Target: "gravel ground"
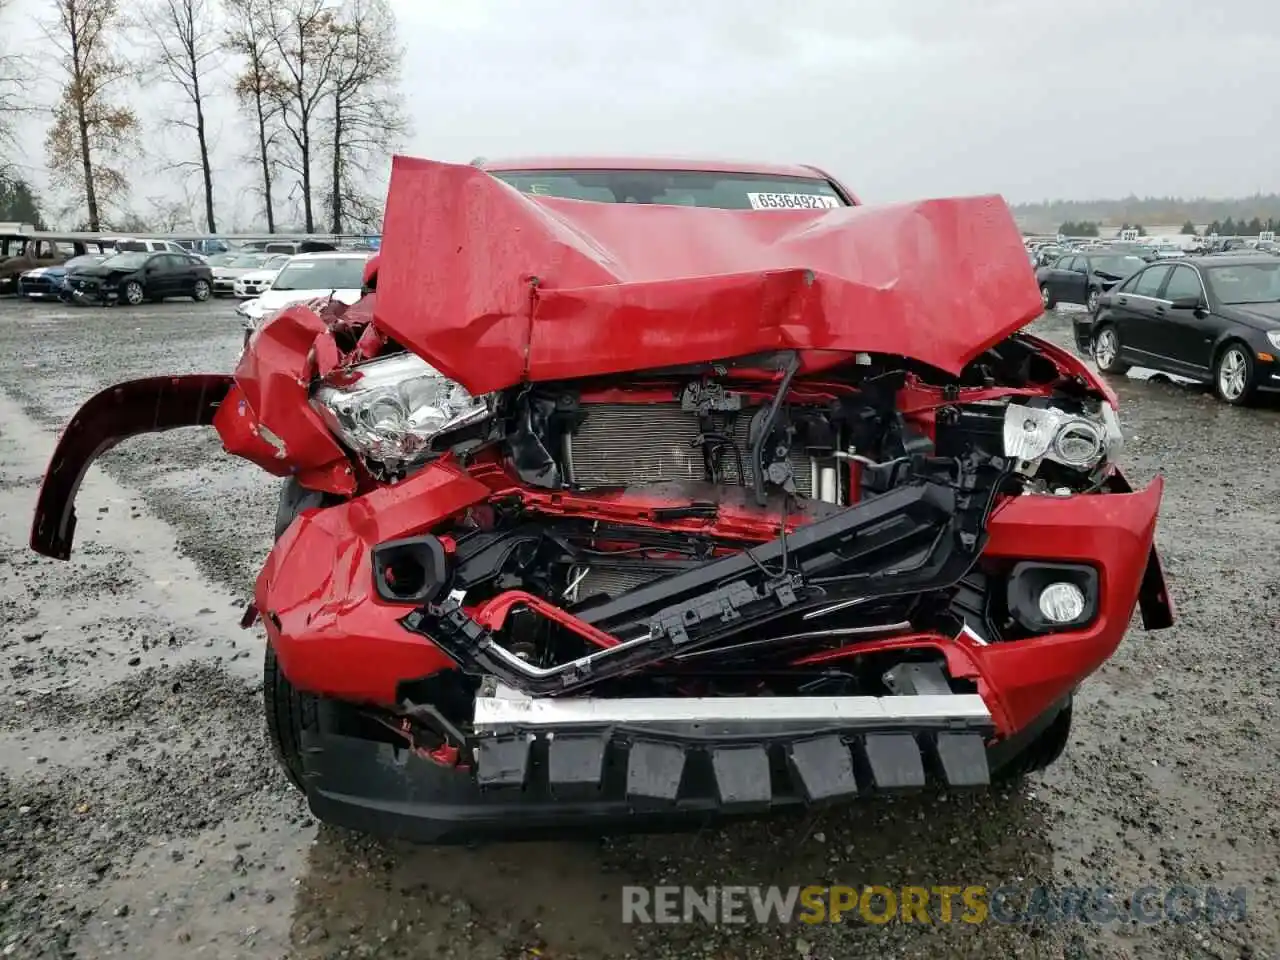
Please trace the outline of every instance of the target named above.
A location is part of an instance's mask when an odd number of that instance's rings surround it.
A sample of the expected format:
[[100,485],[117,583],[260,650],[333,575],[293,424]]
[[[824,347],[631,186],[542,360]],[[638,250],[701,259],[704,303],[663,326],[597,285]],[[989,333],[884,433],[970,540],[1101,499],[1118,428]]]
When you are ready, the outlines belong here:
[[[1080,691],[1072,744],[1058,765],[1015,790],[870,802],[812,816],[673,837],[441,850],[378,842],[317,825],[271,761],[260,710],[261,635],[235,625],[269,538],[277,485],[252,467],[222,456],[212,431],[184,431],[132,441],[105,456],[81,490],[77,556],[67,565],[39,558],[25,548],[32,504],[57,431],[83,400],[102,386],[136,376],[229,369],[241,337],[229,304],[172,303],[140,309],[74,309],[0,302],[0,955],[18,957],[375,957],[396,958],[815,957],[1279,957],[1280,810],[1276,544],[1280,543],[1280,474],[1273,468],[1278,411],[1227,409],[1196,389],[1130,378],[1121,381],[1128,471],[1141,483],[1163,470],[1167,484],[1159,538],[1181,619],[1170,632],[1133,632],[1114,659]],[[1121,895],[1146,885],[1247,886],[1248,914],[1244,921],[1183,924],[1084,923],[790,926],[622,925],[622,884],[823,884],[1109,885]],[[1066,343],[1069,315],[1049,314],[1037,326]]]

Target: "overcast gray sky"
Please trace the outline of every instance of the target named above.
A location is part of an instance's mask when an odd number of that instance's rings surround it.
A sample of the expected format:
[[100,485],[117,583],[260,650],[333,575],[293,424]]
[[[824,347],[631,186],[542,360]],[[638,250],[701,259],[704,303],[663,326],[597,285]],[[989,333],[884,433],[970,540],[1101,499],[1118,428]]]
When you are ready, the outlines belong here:
[[[1279,190],[1280,4],[1273,0],[1041,0],[646,0],[393,0],[406,50],[404,88],[415,131],[406,152],[445,160],[532,153],[662,153],[804,161],[827,167],[869,201],[995,191],[1012,201],[1170,194],[1224,196]],[[247,135],[227,95],[217,105],[221,203],[230,205],[247,173],[235,163]],[[21,38],[50,0],[15,0]],[[30,129],[27,162],[40,165],[39,130]],[[137,102],[156,114],[166,108],[153,91]],[[172,135],[152,143],[173,154]]]

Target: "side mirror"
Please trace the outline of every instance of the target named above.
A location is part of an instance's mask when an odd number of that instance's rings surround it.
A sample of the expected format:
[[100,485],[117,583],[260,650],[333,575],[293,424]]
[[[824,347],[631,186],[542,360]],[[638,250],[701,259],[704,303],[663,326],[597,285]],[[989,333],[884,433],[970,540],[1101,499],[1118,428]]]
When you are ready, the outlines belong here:
[[1203,305],[1203,300],[1198,296],[1187,296],[1173,299],[1171,302],[1171,307],[1176,310],[1199,310]]

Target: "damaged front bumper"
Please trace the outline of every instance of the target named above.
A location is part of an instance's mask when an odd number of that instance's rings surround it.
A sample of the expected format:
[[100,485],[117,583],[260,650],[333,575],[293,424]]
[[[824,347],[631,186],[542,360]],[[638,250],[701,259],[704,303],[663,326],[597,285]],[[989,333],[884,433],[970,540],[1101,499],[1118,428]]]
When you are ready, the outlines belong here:
[[[785,543],[770,541],[574,614],[549,604],[542,612],[601,648],[541,689],[535,672],[501,659],[487,640],[513,606],[505,593],[480,605],[388,598],[378,592],[376,552],[496,498],[518,498],[535,514],[669,528],[706,526],[746,540],[762,529],[758,511],[720,503],[714,520],[670,510],[671,497],[630,491],[591,496],[517,488],[499,471],[467,471],[445,458],[392,485],[299,516],[278,539],[258,580],[254,601],[283,672],[298,689],[348,703],[403,711],[406,684],[461,668],[487,677],[453,753],[352,735],[343,725],[323,722],[302,731],[304,782],[313,810],[328,822],[435,842],[482,833],[579,831],[586,820],[607,830],[704,819],[712,813],[756,812],[932,783],[955,787],[985,784],[1018,746],[1060,715],[1074,688],[1116,650],[1137,605],[1148,627],[1168,626],[1172,614],[1153,540],[1162,482],[1132,492],[1116,473],[1107,493],[1016,497],[978,506],[980,530],[954,520],[964,514],[943,483],[903,487],[798,524]],[[764,617],[769,606],[804,604],[803,578],[830,573],[831,558],[866,575],[893,570],[874,585],[876,595],[952,585],[979,552],[984,562],[1083,565],[1097,572],[1096,608],[1086,625],[1008,641],[973,630],[905,632],[856,640],[794,661],[840,665],[866,655],[896,653],[928,661],[908,676],[884,677],[890,696],[598,697],[592,681],[724,642],[742,618]],[[84,406],[61,437],[37,505],[31,546],[45,555],[67,558],[74,531],[73,497],[86,468],[103,451],[128,435],[237,418],[239,405],[229,376],[139,380],[104,391]],[[783,548],[803,577],[789,586],[768,575]],[[927,534],[944,528],[957,535],[945,542]],[[720,591],[746,576],[745,588]]]
[[[397,704],[410,680],[457,668],[485,676],[459,757],[323,731],[309,733],[303,758],[308,798],[318,817],[345,826],[433,842],[472,837],[665,827],[704,822],[710,816],[757,813],[885,791],[981,786],[1064,710],[1075,688],[1116,650],[1136,605],[1152,629],[1167,625],[1172,615],[1152,537],[1162,487],[1158,479],[1145,490],[1094,495],[1013,497],[1000,503],[988,519],[981,555],[993,561],[1088,565],[1099,573],[1096,613],[1084,627],[1010,641],[992,640],[967,627],[955,634],[919,632],[863,640],[810,656],[837,668],[856,656],[896,652],[926,658],[909,678],[885,678],[891,696],[601,697],[589,693],[592,681],[607,677],[626,642],[602,644],[589,663],[549,678],[498,657],[485,632],[500,628],[512,602],[501,595],[476,608],[388,603],[367,573],[380,546],[416,532],[434,510],[454,512],[493,493],[475,478],[442,462],[387,490],[302,516],[282,536],[259,582],[257,602],[282,667],[294,684],[348,701]],[[580,615],[583,634],[635,619],[662,623],[663,604],[636,591]],[[649,630],[645,661],[618,659],[620,671],[633,670],[709,641],[690,618],[685,635]],[[890,492],[834,516],[846,518],[900,501],[894,514],[920,507],[905,493]],[[825,529],[817,520],[789,537],[799,563],[809,557],[803,532]],[[320,570],[311,559],[323,552],[339,561]],[[662,590],[679,594],[681,577],[667,577]],[[892,530],[882,515],[872,528]],[[440,629],[449,616],[457,630]],[[559,507],[575,509],[566,495]]]
[[990,780],[992,718],[980,696],[935,693],[887,697],[654,699],[530,698],[501,686],[476,700],[478,739],[474,771],[444,765],[409,750],[337,733],[313,733],[304,737],[304,764],[310,805],[321,819],[353,829],[433,843],[488,837],[578,836],[587,829],[612,832],[695,827],[716,819],[843,801],[874,793],[916,790],[934,784],[956,789],[985,786]]

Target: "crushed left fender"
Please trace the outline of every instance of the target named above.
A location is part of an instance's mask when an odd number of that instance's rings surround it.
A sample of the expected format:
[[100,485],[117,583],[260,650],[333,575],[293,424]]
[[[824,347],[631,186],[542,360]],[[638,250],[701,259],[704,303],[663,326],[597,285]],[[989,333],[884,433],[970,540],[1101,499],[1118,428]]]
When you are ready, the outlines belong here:
[[70,557],[76,522],[74,501],[86,470],[99,456],[123,440],[141,434],[161,432],[182,427],[212,425],[214,416],[234,381],[230,375],[197,374],[184,376],[147,378],[121,383],[99,392],[82,406],[60,437],[39,494],[29,543],[34,551],[62,561]]

